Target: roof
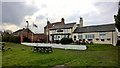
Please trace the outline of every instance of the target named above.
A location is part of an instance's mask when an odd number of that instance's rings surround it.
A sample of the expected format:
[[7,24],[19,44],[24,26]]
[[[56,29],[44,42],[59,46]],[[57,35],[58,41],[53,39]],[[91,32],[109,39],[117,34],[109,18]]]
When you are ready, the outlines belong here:
[[50,34],[53,35],[70,35],[72,33],[62,33],[60,34]]
[[36,35],[46,35],[43,33],[36,33],[38,34],[33,34]]
[[56,22],[51,24],[53,25],[64,24],[60,22]]
[[77,27],[74,31],[74,33],[81,33],[94,32],[104,32],[111,31],[115,31],[115,24],[103,24],[105,25],[101,25],[89,26],[81,27]]
[[51,30],[56,29],[60,29],[65,28],[63,29],[72,28],[76,23],[75,21],[74,23],[70,23],[61,25],[54,25],[51,29],[50,27]]
[[32,33],[33,33],[29,28],[25,29],[25,28],[21,29],[20,29],[12,33],[17,33],[23,31],[27,32],[28,31]]
[[[50,26],[49,24],[48,28],[50,28],[55,25],[62,25],[64,23],[58,22],[53,22],[55,23],[50,23]],[[43,28],[47,28],[47,25],[46,26]]]

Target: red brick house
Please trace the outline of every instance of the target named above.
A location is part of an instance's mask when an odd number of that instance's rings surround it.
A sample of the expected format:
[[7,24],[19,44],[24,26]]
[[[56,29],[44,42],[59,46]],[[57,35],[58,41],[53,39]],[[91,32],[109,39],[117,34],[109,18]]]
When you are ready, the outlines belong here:
[[20,29],[14,32],[13,33],[14,36],[20,36],[20,37],[21,42],[27,42],[25,40],[26,38],[29,39],[29,42],[46,42],[46,35],[43,33],[39,34],[35,34],[28,28],[22,28],[24,29]]
[[46,35],[44,33],[40,33],[38,34],[34,34],[33,37],[33,41],[36,42],[41,42],[39,43],[43,42],[46,42],[47,38],[46,40]]
[[27,28],[22,28],[24,29],[20,29],[14,32],[13,33],[14,36],[20,36],[21,42],[26,41],[23,39],[28,38],[30,42],[31,41],[33,40],[31,39],[32,37],[33,32],[29,29]]

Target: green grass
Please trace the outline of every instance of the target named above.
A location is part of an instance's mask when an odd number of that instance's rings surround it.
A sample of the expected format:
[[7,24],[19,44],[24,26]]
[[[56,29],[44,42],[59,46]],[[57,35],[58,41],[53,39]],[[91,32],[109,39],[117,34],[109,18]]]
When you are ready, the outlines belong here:
[[24,45],[12,43],[5,43],[5,51],[2,52],[2,65],[3,67],[8,66],[27,66],[34,67],[39,66],[52,67],[57,65],[74,66],[116,66],[120,65],[118,63],[118,48],[120,48],[120,46],[105,45],[101,45],[97,44],[87,45],[88,49],[84,51],[72,50],[57,49],[53,49],[53,53],[44,53],[36,52],[32,52],[31,47],[26,46]]
[[0,52],[0,68],[2,65],[2,52]]

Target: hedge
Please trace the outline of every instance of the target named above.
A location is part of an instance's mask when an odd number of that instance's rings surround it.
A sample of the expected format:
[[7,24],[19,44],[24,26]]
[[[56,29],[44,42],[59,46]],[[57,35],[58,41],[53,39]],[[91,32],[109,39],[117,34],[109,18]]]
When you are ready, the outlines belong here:
[[20,37],[19,36],[7,35],[3,35],[2,38],[2,42],[9,42],[20,43]]

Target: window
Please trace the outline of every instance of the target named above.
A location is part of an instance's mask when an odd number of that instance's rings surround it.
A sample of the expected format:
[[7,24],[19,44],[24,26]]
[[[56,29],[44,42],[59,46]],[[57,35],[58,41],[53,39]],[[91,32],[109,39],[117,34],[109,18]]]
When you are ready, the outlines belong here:
[[68,33],[68,29],[64,29],[64,33]]
[[83,39],[83,35],[78,35],[78,39]]
[[87,34],[85,35],[86,39],[93,39],[94,38],[94,34]]
[[101,40],[101,41],[105,41],[106,34],[104,33],[106,32],[100,32],[99,36]]
[[58,28],[57,32],[63,32],[63,30],[59,29]]
[[106,32],[102,32],[99,34],[100,38],[101,39],[105,39],[106,34],[104,33]]
[[69,38],[69,35],[64,35],[64,38]]
[[54,35],[54,40],[57,40],[57,35]]
[[69,38],[69,35],[67,35],[67,38]]
[[52,30],[52,34],[56,32],[56,30]]

